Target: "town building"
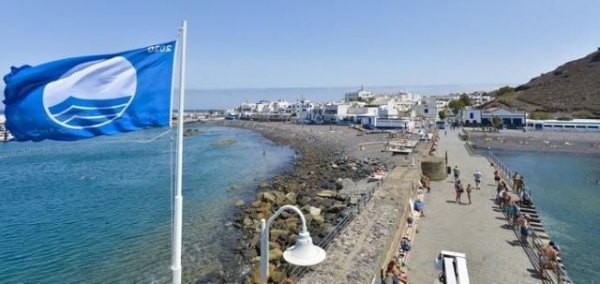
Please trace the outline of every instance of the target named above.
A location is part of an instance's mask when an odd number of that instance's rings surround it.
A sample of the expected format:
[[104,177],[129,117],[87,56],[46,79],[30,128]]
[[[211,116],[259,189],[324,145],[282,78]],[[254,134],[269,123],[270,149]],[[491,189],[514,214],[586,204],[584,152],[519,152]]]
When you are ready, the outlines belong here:
[[364,90],[364,89],[363,85],[359,90],[351,92],[345,94],[345,102],[363,101],[367,101],[375,96],[369,91]]
[[483,126],[488,127],[492,126],[492,121],[495,116],[502,120],[502,127],[509,129],[522,129],[525,125],[526,119],[526,115],[525,111],[515,110],[497,107],[483,109],[477,108],[469,108],[463,109],[460,117],[461,123],[467,126]]
[[528,119],[526,123],[526,129],[529,131],[559,131],[572,132],[576,131],[589,132],[600,132],[600,120],[596,119],[583,119],[561,120],[540,120]]

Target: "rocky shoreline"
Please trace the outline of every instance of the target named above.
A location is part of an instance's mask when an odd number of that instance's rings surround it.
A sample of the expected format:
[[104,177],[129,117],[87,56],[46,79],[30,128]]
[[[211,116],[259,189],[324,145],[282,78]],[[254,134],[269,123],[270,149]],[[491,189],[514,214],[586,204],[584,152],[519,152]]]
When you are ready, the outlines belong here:
[[[239,209],[232,224],[240,229],[240,238],[234,250],[240,254],[245,262],[246,268],[242,269],[243,281],[247,283],[257,283],[259,278],[260,219],[267,219],[280,207],[286,204],[296,205],[303,211],[313,242],[317,244],[334,229],[336,225],[354,210],[362,196],[376,186],[377,182],[367,182],[366,178],[372,174],[377,167],[390,168],[395,162],[389,153],[382,153],[378,147],[359,147],[358,143],[381,141],[382,135],[358,136],[356,130],[340,126],[305,126],[281,123],[262,123],[247,121],[226,121],[218,124],[223,126],[247,128],[257,131],[275,143],[293,146],[299,156],[291,172],[277,176],[259,185],[257,194],[253,201],[246,205],[241,199],[236,204]],[[274,282],[278,283],[285,278],[290,269],[282,258],[282,252],[294,243],[300,228],[300,221],[296,215],[284,212],[270,228],[270,275]]]

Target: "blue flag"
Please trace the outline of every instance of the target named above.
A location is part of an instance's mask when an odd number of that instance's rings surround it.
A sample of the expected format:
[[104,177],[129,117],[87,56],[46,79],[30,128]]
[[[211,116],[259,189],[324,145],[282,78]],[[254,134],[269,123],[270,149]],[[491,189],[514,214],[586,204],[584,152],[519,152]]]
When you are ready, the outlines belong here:
[[27,65],[19,68],[13,67],[10,73],[5,76],[5,103],[6,127],[18,141],[40,141],[45,139],[58,140],[75,140],[136,130],[149,127],[168,126],[170,115],[172,73],[175,49],[175,42],[169,42],[139,49],[112,54],[87,56],[59,60],[32,67]]

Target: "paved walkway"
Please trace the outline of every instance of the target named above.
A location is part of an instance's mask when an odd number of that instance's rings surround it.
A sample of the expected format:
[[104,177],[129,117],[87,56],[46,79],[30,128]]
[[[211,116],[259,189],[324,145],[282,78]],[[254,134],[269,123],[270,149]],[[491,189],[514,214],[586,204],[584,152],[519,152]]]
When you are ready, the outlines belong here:
[[[470,156],[461,140],[457,136],[457,131],[448,131],[448,136],[442,136],[439,145],[439,156],[448,150],[448,162],[451,167],[458,165],[464,182],[474,184],[473,174],[478,168],[483,175],[480,191],[474,190],[472,194],[473,205],[463,205],[454,203],[455,195],[453,187],[453,179],[432,183],[432,189],[425,199],[425,217],[421,219],[418,233],[415,238],[408,263],[409,272],[411,283],[435,283],[440,273],[434,270],[434,260],[441,250],[447,250],[466,253],[468,270],[471,283],[541,283],[531,263],[512,230],[507,228],[503,214],[496,209],[493,202],[496,192],[493,176],[493,169],[485,158],[480,156]],[[465,192],[461,198],[465,204],[468,200]]]

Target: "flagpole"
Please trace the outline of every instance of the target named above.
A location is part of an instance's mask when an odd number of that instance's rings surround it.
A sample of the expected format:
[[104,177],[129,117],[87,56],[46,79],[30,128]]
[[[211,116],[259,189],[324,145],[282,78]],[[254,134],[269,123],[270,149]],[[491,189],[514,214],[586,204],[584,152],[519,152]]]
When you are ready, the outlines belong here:
[[[172,73],[171,82],[171,86],[170,95],[173,96],[175,88],[175,81],[176,75],[175,77],[176,72],[175,71],[177,59],[178,59],[177,54],[178,43],[180,39],[181,35],[181,30],[178,35],[176,42],[175,40],[175,45],[173,49],[174,54],[173,59]],[[171,128],[173,125],[173,99],[171,99],[169,103],[170,103],[169,110],[169,127]]]
[[186,42],[187,36],[187,22],[185,19],[182,24],[181,33],[181,53],[179,91],[179,96],[178,117],[177,121],[178,127],[177,135],[176,172],[176,188],[174,200],[174,221],[173,228],[172,251],[172,264],[171,269],[173,272],[173,284],[181,284],[181,275],[182,229],[182,220],[183,202],[182,189],[183,167],[183,147],[184,105],[185,83]]

